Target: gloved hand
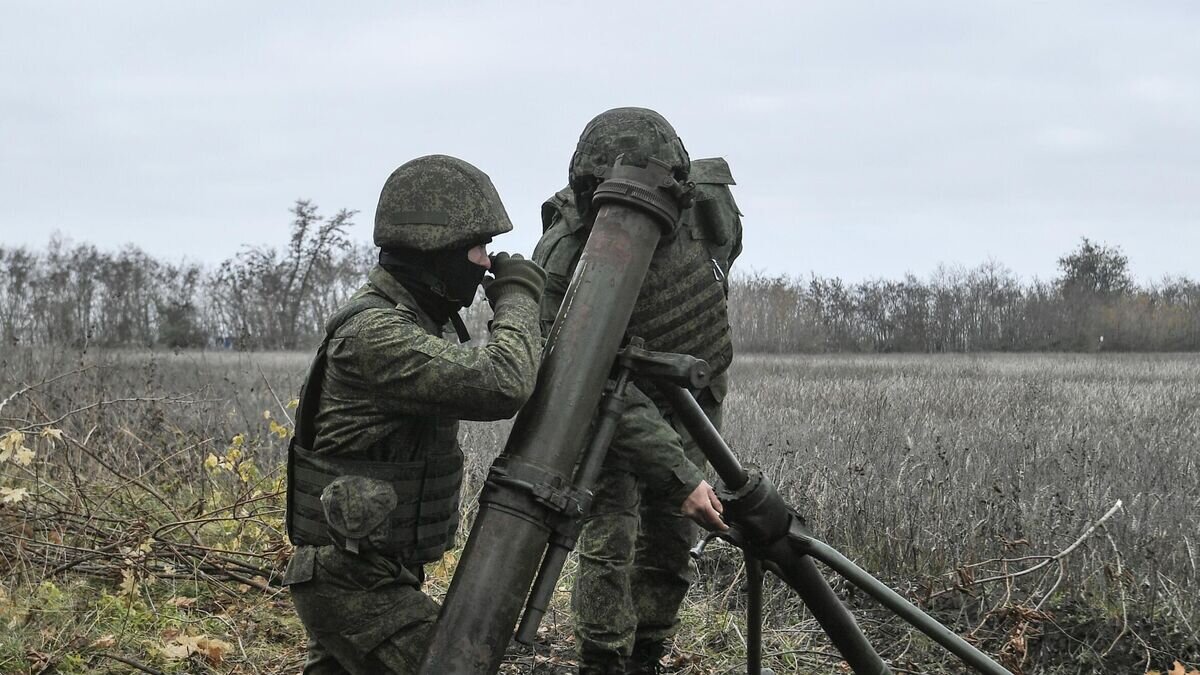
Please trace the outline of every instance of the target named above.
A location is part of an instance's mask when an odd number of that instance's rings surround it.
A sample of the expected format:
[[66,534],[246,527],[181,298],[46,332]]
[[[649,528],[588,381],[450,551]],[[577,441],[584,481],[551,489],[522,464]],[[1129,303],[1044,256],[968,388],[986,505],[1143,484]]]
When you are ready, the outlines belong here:
[[494,308],[501,298],[512,293],[524,293],[533,299],[536,304],[540,301],[546,282],[546,273],[538,264],[519,255],[500,252],[490,256],[492,278],[485,278],[483,284],[489,304]]

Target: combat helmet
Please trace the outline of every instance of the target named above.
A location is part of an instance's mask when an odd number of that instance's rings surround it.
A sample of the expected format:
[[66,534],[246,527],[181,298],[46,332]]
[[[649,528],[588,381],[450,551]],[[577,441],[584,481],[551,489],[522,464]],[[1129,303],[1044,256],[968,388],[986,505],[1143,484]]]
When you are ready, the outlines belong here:
[[386,181],[381,192],[376,212],[373,236],[374,243],[382,249],[405,249],[417,251],[432,251],[458,248],[488,241],[495,236],[512,230],[513,226],[493,184],[486,174],[465,161],[445,155],[429,155],[409,161],[395,170]]
[[625,155],[625,163],[643,166],[652,157],[669,165],[677,181],[686,182],[690,170],[690,159],[685,147],[670,123],[658,113],[650,109],[634,107],[623,107],[609,110],[598,115],[587,124],[580,137],[569,166],[569,184],[576,197],[576,203],[581,214],[588,210],[591,194],[619,155]]

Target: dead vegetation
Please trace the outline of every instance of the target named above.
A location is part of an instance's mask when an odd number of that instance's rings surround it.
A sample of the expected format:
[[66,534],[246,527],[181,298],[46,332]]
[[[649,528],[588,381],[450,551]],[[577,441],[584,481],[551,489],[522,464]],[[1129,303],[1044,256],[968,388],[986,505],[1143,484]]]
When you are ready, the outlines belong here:
[[[1185,672],[1200,662],[1197,533],[1199,529],[1200,359],[1189,356],[985,356],[744,357],[736,365],[725,434],[743,459],[760,464],[825,539],[1016,671],[1026,673],[1171,672],[1177,659]],[[281,466],[293,396],[309,358],[304,354],[85,353],[9,350],[0,378],[0,673],[298,673],[304,635],[277,580],[289,550],[282,532]],[[744,661],[744,574],[736,550],[715,544],[699,565],[699,583],[688,599],[671,660],[678,673],[735,673]],[[840,672],[839,659],[789,588],[767,583],[766,662],[778,672]],[[954,661],[844,583],[834,583],[897,672],[960,672]],[[572,662],[564,580],[537,649],[512,652],[506,672],[564,673]],[[507,433],[506,424],[467,424],[468,494],[473,494]],[[431,593],[444,594],[455,560],[429,568]]]

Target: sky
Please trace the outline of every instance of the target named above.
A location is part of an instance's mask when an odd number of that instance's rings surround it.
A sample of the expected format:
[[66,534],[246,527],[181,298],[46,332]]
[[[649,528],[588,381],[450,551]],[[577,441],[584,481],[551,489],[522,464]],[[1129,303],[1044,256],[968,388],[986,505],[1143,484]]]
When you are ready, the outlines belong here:
[[656,109],[672,122],[694,158],[724,156],[731,165],[745,228],[741,271],[772,275],[841,277],[849,281],[930,274],[938,267],[999,262],[1024,279],[1056,277],[1056,260],[1086,238],[1122,247],[1138,280],[1200,273],[1200,4],[1193,1],[751,2],[254,2],[77,2],[5,0],[0,6],[0,247],[44,248],[53,234],[113,250],[129,242],[160,258],[217,264],[247,246],[286,244],[293,201],[311,198],[328,216],[342,208],[358,210],[351,236],[369,242],[378,191],[393,168],[417,156],[439,152],[464,158],[491,175],[516,227],[491,247],[529,254],[540,233],[539,204],[566,183],[567,163],[586,121],[608,108],[633,105]]

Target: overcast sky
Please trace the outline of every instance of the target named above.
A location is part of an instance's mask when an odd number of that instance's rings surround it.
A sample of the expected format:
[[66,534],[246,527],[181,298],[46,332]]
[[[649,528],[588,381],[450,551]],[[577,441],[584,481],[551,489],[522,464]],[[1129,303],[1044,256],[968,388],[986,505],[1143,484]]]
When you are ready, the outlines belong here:
[[52,232],[111,249],[130,241],[157,256],[217,263],[246,245],[283,244],[294,199],[311,198],[328,214],[344,207],[359,210],[353,235],[368,241],[378,192],[390,170],[417,155],[445,152],[473,162],[493,178],[517,228],[492,247],[529,253],[540,232],[539,205],[565,183],[568,160],[584,123],[606,108],[631,105],[655,108],[671,120],[694,158],[722,155],[730,161],[746,229],[742,269],[774,274],[835,275],[851,280],[931,273],[939,263],[968,265],[997,260],[1025,278],[1056,276],[1055,260],[1085,236],[1124,248],[1140,281],[1200,270],[1200,2],[785,2],[777,3],[275,2],[37,2],[0,4],[0,246],[44,247]]

